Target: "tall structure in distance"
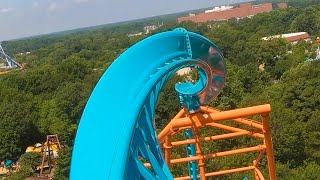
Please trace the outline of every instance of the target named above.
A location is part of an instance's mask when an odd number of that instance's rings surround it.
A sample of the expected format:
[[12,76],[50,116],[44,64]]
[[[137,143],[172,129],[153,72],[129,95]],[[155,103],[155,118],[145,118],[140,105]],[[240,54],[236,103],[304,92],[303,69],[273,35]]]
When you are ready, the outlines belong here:
[[6,69],[18,68],[22,68],[22,66],[18,63],[15,61],[5,53],[3,49],[1,43],[0,46],[0,60],[4,60],[5,61],[4,63],[0,63],[0,70],[3,69],[7,70]]

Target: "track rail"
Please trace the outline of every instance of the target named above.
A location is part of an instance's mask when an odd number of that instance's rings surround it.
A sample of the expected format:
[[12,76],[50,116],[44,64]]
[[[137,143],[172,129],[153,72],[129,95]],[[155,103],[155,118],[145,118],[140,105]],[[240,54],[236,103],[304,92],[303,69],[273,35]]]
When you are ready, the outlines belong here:
[[[164,160],[158,141],[154,126],[154,113],[159,94],[167,79],[179,69],[190,66],[199,68],[200,78],[196,84],[186,84],[178,89],[185,99],[194,98],[201,104],[206,104],[219,94],[223,86],[225,78],[225,66],[221,52],[212,42],[200,35],[181,29],[162,33],[150,37],[134,45],[116,59],[99,81],[89,99],[80,122],[75,142],[72,158],[70,179],[173,179],[170,171]],[[99,149],[100,154],[92,154],[92,148]],[[151,168],[146,168],[143,164],[147,162],[151,164]]]

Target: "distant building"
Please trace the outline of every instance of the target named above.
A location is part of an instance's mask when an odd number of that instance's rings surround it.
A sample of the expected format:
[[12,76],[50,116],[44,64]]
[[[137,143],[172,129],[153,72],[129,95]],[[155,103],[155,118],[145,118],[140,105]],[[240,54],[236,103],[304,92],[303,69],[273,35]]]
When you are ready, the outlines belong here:
[[152,25],[146,26],[143,28],[143,32],[142,32],[127,34],[128,37],[140,36],[144,34],[148,34],[162,26],[163,26],[163,23],[156,25]]
[[242,19],[240,18],[250,17],[260,13],[269,12],[273,11],[272,7],[272,3],[266,3],[255,5],[250,4],[252,3],[248,3],[244,4],[241,4],[237,7],[228,6],[216,7],[215,8],[211,10],[207,10],[206,12],[198,14],[197,15],[178,18],[177,21],[179,23],[185,21],[192,21],[197,23],[199,22],[216,21],[220,21],[227,20],[233,18]]
[[284,9],[288,8],[288,7],[287,3],[280,3],[276,5],[279,7],[277,8]]
[[149,26],[145,26],[144,29],[145,34],[148,34],[153,31],[157,29],[159,27],[155,25],[151,25]]
[[216,12],[223,11],[231,9],[233,9],[233,6],[222,6],[220,7],[214,7],[213,9],[207,10],[206,9],[205,13]]
[[160,24],[159,22],[158,25],[153,25],[145,26],[144,29],[144,33],[147,34],[148,34],[162,26],[163,26],[163,23]]
[[277,35],[267,37],[263,37],[262,40],[270,40],[276,38],[283,38],[292,43],[293,44],[295,44],[299,42],[297,41],[304,40],[307,42],[311,41],[310,36],[307,32],[296,32],[298,33],[293,33]]
[[176,74],[180,76],[186,75],[187,74],[192,71],[192,68],[188,67],[184,68],[183,68],[177,71]]
[[142,32],[138,32],[140,33],[128,34],[127,36],[129,37],[140,36],[144,33]]
[[21,52],[21,53],[18,54],[21,55],[26,55],[32,53],[30,52],[24,52],[26,53]]

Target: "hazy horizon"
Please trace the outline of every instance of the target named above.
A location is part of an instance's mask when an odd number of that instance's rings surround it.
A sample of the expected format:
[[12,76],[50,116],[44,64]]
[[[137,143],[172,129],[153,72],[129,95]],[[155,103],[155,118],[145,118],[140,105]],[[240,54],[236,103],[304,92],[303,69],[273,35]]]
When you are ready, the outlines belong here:
[[26,0],[22,1],[16,0],[0,0],[2,7],[0,7],[0,22],[2,25],[0,29],[0,41],[4,41],[41,35],[82,28],[102,25],[138,19],[175,13],[204,8],[210,8],[216,6],[250,1],[252,0],[208,0],[196,1],[186,0],[170,1],[166,0],[153,2],[146,0],[137,0],[135,1],[121,0],[116,1],[92,0]]

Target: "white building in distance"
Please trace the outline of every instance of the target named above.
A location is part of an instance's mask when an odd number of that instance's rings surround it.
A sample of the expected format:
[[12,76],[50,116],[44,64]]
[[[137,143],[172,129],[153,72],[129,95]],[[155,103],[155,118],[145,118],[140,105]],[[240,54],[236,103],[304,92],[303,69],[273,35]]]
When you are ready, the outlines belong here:
[[263,37],[262,40],[270,40],[276,38],[283,38],[292,43],[292,44],[296,44],[297,43],[301,40],[305,40],[307,42],[311,41],[310,35],[306,32],[296,32],[298,33],[293,33],[277,35],[267,37]]

